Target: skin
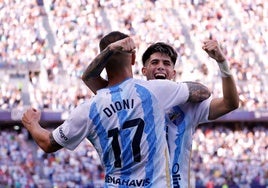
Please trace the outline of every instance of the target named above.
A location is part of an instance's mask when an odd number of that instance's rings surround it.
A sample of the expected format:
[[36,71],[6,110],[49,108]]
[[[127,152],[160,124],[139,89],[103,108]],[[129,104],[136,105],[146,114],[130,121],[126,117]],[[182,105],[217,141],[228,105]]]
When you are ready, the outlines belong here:
[[175,78],[176,72],[174,68],[174,64],[171,60],[169,56],[165,54],[157,52],[157,53],[152,54],[148,60],[146,61],[145,65],[142,69],[142,73],[145,77],[146,75],[147,80],[159,79],[163,79],[174,80]]
[[[210,105],[209,118],[211,120],[213,120],[234,110],[238,108],[239,106],[239,98],[236,86],[235,81],[232,75],[231,74],[227,77],[222,77],[222,85],[223,97],[219,98],[213,98],[213,99]],[[205,40],[203,44],[202,49],[206,51],[211,58],[215,59],[218,63],[222,63],[227,60],[219,44],[216,40]]]
[[56,151],[62,148],[54,139],[51,132],[47,130],[40,126],[39,122],[41,118],[41,113],[40,111],[33,108],[29,108],[23,115],[22,119],[22,123],[24,126],[30,133],[35,141],[37,141],[37,144],[47,153],[55,152]]
[[[101,73],[108,63],[109,62],[114,62],[113,56],[118,57],[113,55],[120,53],[123,57],[124,56],[132,59],[130,60],[132,64],[133,65],[134,65],[136,56],[135,55],[135,49],[136,47],[134,42],[132,38],[129,37],[111,44],[100,53],[90,64],[84,72],[82,76],[82,79],[84,83],[88,86],[90,90],[94,91],[95,95],[98,89],[110,86],[112,81],[122,75],[120,69],[116,69],[111,66],[110,66],[108,70],[112,70],[108,76],[108,81],[104,79],[100,76]],[[133,76],[132,71],[131,73],[129,72],[130,75]],[[109,77],[110,74],[110,79]]]

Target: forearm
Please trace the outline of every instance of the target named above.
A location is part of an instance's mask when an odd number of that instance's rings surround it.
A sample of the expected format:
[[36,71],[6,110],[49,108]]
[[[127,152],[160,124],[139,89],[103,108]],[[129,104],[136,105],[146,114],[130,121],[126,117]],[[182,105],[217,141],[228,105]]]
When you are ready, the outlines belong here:
[[82,76],[82,80],[86,83],[91,78],[95,78],[99,76],[105,67],[109,59],[114,53],[115,52],[108,47],[102,51],[88,66]]
[[218,67],[220,67],[222,82],[222,87],[223,97],[219,98],[214,98],[211,103],[210,108],[209,119],[212,120],[213,120],[222,116],[238,108],[239,106],[239,98],[236,86],[235,81],[226,63],[224,70],[221,70],[221,66]]
[[108,81],[99,76],[93,78],[89,78],[85,81],[84,82],[89,89],[95,94],[96,94],[97,90],[98,90],[107,86],[108,85]]
[[229,61],[225,60],[222,62],[217,62],[221,73],[222,81],[223,98],[224,102],[224,107],[225,105],[228,109],[233,110],[237,108],[238,108],[239,103],[239,99],[237,90],[236,86],[235,81],[229,68],[228,62]]
[[50,148],[52,148],[51,144],[50,131],[47,130],[41,127],[39,123],[34,124],[36,125],[32,125],[27,128],[31,135],[34,140],[41,149],[48,153],[53,152],[55,151]]
[[235,82],[233,76],[228,76],[230,77],[222,77],[222,82],[223,96],[224,104],[228,109],[233,110],[237,108],[238,108],[239,104],[239,98]]

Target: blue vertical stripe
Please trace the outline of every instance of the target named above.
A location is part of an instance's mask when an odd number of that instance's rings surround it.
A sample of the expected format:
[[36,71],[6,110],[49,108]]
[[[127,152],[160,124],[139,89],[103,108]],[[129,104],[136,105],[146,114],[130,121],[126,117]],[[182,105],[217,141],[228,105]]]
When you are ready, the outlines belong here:
[[181,152],[182,142],[186,127],[186,124],[184,120],[180,125],[177,125],[177,137],[175,141],[176,146],[177,146],[175,150],[174,159],[173,161],[178,161],[179,157]]
[[[97,108],[96,103],[92,103],[89,114],[89,118],[91,119],[93,123],[96,127],[95,129],[99,139],[101,147],[101,151],[102,150],[104,155],[103,156],[103,161],[105,165],[108,168],[104,169],[106,170],[106,173],[109,173],[112,169],[113,171],[113,165],[112,165],[110,160],[109,159],[109,152],[105,152],[109,146],[106,138],[108,137],[107,134],[106,130],[102,124],[100,117],[100,115],[98,112]],[[96,146],[93,140],[92,140],[88,138],[92,143]]]
[[[144,131],[147,135],[147,138],[148,146],[150,146],[149,152],[148,159],[152,159],[152,161],[148,162],[146,166],[145,167],[145,172],[146,176],[145,178],[153,179],[154,170],[154,158],[156,151],[155,141],[157,140],[155,129],[154,112],[151,110],[153,110],[152,105],[153,107],[152,97],[150,93],[146,88],[139,85],[135,85],[136,89],[141,99],[142,103],[142,107],[144,112],[144,116],[145,126]],[[159,143],[157,144],[162,144],[160,143]]]
[[183,112],[179,107],[180,106],[177,106],[173,108],[174,112],[176,115],[177,116],[175,120],[173,120],[173,122],[176,126],[177,128],[176,137],[175,141],[176,147],[174,154],[173,164],[174,166],[174,162],[177,162],[179,158],[181,152],[182,142],[184,135],[186,127],[185,116]]

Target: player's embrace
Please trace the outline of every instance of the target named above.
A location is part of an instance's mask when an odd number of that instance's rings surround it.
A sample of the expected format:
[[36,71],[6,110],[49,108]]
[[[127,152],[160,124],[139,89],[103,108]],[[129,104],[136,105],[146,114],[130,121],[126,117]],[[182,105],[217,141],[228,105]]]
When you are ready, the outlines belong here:
[[112,32],[102,38],[100,42],[100,47],[101,53],[91,62],[84,74],[86,76],[88,71],[97,70],[91,77],[98,76],[101,71],[105,68],[107,73],[108,79],[107,87],[102,89],[98,90],[96,96],[76,107],[64,123],[51,132],[40,126],[40,112],[31,108],[25,112],[22,119],[22,123],[28,130],[38,145],[46,152],[53,152],[63,147],[73,150],[80,144],[83,139],[88,139],[96,149],[99,155],[105,170],[105,187],[159,187],[167,188],[172,186],[168,148],[166,138],[166,118],[164,109],[184,103],[189,99],[189,91],[186,83],[177,83],[166,80],[155,80],[149,81],[134,79],[132,72],[132,66],[135,62],[135,45],[132,39],[128,36],[120,32]]
[[[171,163],[172,178],[174,188],[183,187],[190,187],[190,164],[192,144],[192,138],[196,128],[199,124],[208,122],[215,119],[236,109],[239,105],[239,100],[234,78],[233,77],[229,68],[227,60],[219,44],[216,40],[211,39],[209,40],[205,40],[202,47],[208,54],[212,58],[218,63],[222,81],[223,97],[217,98],[213,98],[206,86],[196,82],[186,82],[188,88],[190,93],[186,103],[173,106],[169,105],[165,106],[165,111],[170,120],[167,127],[167,134]],[[172,46],[163,42],[158,42],[150,45],[145,51],[142,56],[143,65],[142,70],[143,75],[149,80],[164,79],[174,80],[176,74],[175,65],[177,58],[177,53]],[[101,62],[100,59],[90,66],[88,68],[84,73],[82,78],[84,82],[94,93],[98,90],[107,86],[108,81],[100,77],[100,70],[101,65],[105,64],[105,56]]]

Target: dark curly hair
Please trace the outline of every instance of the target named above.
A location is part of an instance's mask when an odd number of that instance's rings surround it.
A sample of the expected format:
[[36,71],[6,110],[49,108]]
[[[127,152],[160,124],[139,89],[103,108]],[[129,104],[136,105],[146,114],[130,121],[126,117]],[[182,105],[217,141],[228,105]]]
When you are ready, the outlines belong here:
[[171,60],[174,64],[175,65],[177,58],[177,53],[173,47],[163,42],[156,42],[158,43],[151,44],[146,50],[143,54],[142,57],[142,62],[144,67],[146,62],[150,57],[151,55],[158,52],[161,53],[168,55],[171,59]]

